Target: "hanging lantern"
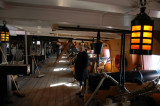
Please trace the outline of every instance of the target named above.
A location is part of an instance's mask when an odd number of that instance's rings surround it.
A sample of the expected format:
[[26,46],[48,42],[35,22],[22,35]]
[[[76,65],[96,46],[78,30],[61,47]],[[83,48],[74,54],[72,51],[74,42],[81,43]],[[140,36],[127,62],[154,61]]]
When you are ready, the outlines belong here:
[[4,20],[3,24],[5,24],[1,27],[0,34],[0,40],[2,43],[7,42],[9,42],[9,30],[6,26],[6,22]]
[[152,53],[153,38],[154,22],[145,12],[145,7],[142,7],[140,13],[135,17],[136,18],[132,20],[131,25],[131,36],[130,43],[131,41],[130,48],[130,54],[136,54],[147,55],[151,55]]
[[84,42],[83,39],[81,45],[84,46]]
[[76,46],[76,42],[72,43],[75,45],[73,46]]
[[91,44],[90,43],[91,49],[92,51],[93,49],[94,42],[94,38],[93,36],[93,40]]
[[103,49],[103,43],[101,42],[95,42],[97,43],[93,43],[93,46],[94,54],[101,54]]
[[98,31],[97,36],[97,42],[94,42],[93,45],[94,54],[101,54],[101,52],[102,54],[103,44],[100,40],[100,31]]

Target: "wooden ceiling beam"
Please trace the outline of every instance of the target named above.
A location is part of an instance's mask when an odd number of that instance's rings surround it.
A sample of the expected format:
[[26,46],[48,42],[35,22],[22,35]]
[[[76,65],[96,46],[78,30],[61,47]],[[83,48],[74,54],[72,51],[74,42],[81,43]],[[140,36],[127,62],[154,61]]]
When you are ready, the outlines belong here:
[[124,30],[120,29],[108,28],[105,29],[99,28],[100,29],[96,28],[98,29],[94,28],[87,28],[78,26],[76,27],[60,26],[59,27],[58,31],[59,30],[63,30],[76,31],[84,31],[95,32],[99,32],[97,31],[103,32],[116,33],[124,33],[129,34],[132,32],[129,30]]

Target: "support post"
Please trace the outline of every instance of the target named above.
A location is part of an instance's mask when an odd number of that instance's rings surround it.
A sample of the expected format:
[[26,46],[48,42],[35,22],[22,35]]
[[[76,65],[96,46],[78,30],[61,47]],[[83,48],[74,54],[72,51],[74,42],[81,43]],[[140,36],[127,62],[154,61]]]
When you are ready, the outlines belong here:
[[44,50],[45,60],[47,58],[46,53],[47,53],[46,50],[47,52],[46,47],[46,41],[44,41]]
[[[97,72],[97,67],[99,67],[99,53],[97,53],[97,63],[96,70]],[[98,31],[97,34],[97,42],[100,42],[100,31]]]
[[25,63],[28,64],[28,57],[27,44],[27,32],[25,32]]
[[24,64],[30,64],[30,74],[33,74],[34,72],[34,64],[31,54],[32,49],[31,51],[32,47],[31,49],[32,44],[31,40],[32,42],[32,36],[30,35],[31,36],[27,35],[27,32],[25,32],[24,41],[25,39],[25,53],[24,51],[25,55],[23,56],[25,56],[24,60]]
[[123,60],[122,58],[123,62],[122,60],[123,65],[122,76],[123,76],[122,79],[123,77],[122,82],[122,87],[125,88],[125,34],[124,33],[122,34],[123,38],[123,58],[122,56]]
[[125,88],[125,35],[124,32],[121,36],[121,49],[120,62],[120,83],[119,81],[120,87],[121,85],[124,90]]

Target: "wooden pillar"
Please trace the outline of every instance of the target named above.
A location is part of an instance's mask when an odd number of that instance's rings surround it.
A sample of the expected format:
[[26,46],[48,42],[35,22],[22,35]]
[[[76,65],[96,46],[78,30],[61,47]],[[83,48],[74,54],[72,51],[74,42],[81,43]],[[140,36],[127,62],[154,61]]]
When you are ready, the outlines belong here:
[[42,39],[41,41],[41,55],[45,54],[44,53],[44,45],[43,47],[44,43],[43,45],[44,41]]
[[46,58],[46,41],[44,41],[44,50],[45,60]]
[[48,45],[48,41],[46,41],[46,55],[47,59],[49,56],[49,52]]
[[31,48],[32,40],[32,36],[28,35],[27,36],[27,32],[24,38],[26,39],[24,39],[25,41],[25,53],[24,64],[29,64],[30,66],[30,74],[33,74],[34,72],[34,64],[31,54]]
[[28,64],[28,53],[27,49],[28,51],[27,46],[27,33],[25,31],[25,37],[24,38],[25,44],[24,48],[25,46],[25,54],[24,52],[25,56],[25,62],[24,60],[25,64]]
[[46,43],[43,39],[42,42],[42,56],[43,54],[46,60]]
[[30,56],[31,54],[31,48],[32,40],[32,36],[28,35],[27,38],[27,55]]

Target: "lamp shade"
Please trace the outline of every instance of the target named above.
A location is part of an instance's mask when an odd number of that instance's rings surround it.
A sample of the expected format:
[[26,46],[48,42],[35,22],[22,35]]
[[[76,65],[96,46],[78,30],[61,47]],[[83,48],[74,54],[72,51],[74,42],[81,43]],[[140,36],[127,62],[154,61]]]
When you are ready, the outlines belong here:
[[6,26],[5,24],[1,27],[0,32],[0,40],[2,43],[7,42],[9,42],[9,30]]
[[93,50],[94,43],[91,43],[90,46],[91,46],[91,50]]
[[89,45],[91,46],[91,50],[93,50],[94,42],[94,36],[93,38],[93,42]]
[[81,46],[84,46],[85,45],[83,40],[82,39]]
[[153,38],[154,22],[144,11],[145,11],[145,7],[142,7],[141,10],[141,12],[132,20],[131,25],[131,32],[130,47],[130,54],[136,54],[147,55],[151,55],[152,53]]
[[84,42],[82,42],[81,45],[84,46]]
[[93,43],[93,46],[94,54],[101,54],[102,53],[103,43],[101,42],[95,42],[97,43]]

